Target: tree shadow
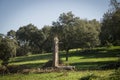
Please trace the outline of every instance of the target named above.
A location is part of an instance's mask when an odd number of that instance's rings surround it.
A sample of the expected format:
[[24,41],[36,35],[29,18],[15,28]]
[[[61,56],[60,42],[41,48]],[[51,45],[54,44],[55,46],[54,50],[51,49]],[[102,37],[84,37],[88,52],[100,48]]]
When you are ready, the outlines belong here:
[[43,54],[39,55],[40,54],[31,56],[25,56],[19,57],[14,60],[11,60],[10,63],[19,62],[25,62],[30,61],[43,60],[47,60],[51,59],[52,55],[53,54],[48,53],[47,54]]
[[83,62],[73,63],[69,64],[72,65],[76,66],[76,69],[79,70],[98,70],[111,69],[116,69],[120,67],[120,62],[118,61],[119,62],[115,61],[101,61],[97,62]]
[[[44,63],[27,63],[29,64],[16,65],[8,65],[7,67],[7,71],[2,67],[0,67],[0,74],[4,74],[13,73],[24,73],[22,72],[26,69],[32,70],[33,69],[41,68],[42,67]],[[8,73],[8,71],[9,71],[9,72]]]
[[91,58],[105,58],[110,57],[108,58],[113,57],[120,57],[120,49],[109,50],[103,49],[98,49],[94,50],[85,50],[81,51],[71,52],[69,55],[69,57],[78,56],[84,57],[82,58],[85,59],[88,58],[86,59]]
[[[114,49],[103,48],[101,49],[91,49],[76,51],[72,51],[69,53],[69,57],[75,57],[73,56],[78,57],[80,57],[80,59],[94,59],[95,57],[95,59],[99,58],[103,59],[104,58],[109,58],[107,59],[115,57],[116,58],[120,58],[120,48]],[[118,60],[114,61],[103,61],[93,62],[95,61],[91,62],[87,61],[88,62],[80,62],[70,63],[70,65],[75,66],[76,66],[77,70],[96,70],[111,69],[115,69],[119,67],[120,67],[120,61],[116,61]],[[62,54],[59,56],[63,57],[67,54],[64,54],[66,53]]]
[[[74,56],[78,57],[79,56],[83,58],[81,59],[100,58],[104,58],[119,57],[120,55],[120,49],[109,49],[111,50],[105,49],[92,49],[90,50],[86,50],[74,51],[69,53],[69,57],[73,57]],[[103,61],[95,62],[91,62],[87,61],[89,62],[81,62],[71,63],[70,65],[76,66],[77,70],[91,70],[102,69],[106,68],[107,65],[107,68],[112,69],[116,68],[116,67],[115,65],[119,63],[116,61]],[[20,62],[34,61],[37,60],[50,60],[52,59],[52,55],[51,53],[47,54],[49,53],[45,54],[40,54],[42,55],[37,54],[39,55],[27,56],[19,57],[9,63]],[[27,66],[29,68],[35,68],[40,67],[45,63],[30,63],[26,64],[23,64],[23,66]],[[61,52],[59,53],[60,57],[61,58],[65,57],[66,53],[65,55],[65,52]],[[120,65],[116,66],[119,67],[119,66]],[[108,66],[113,66],[111,67]]]
[[30,69],[33,68],[40,68],[45,64],[43,63],[29,63],[27,64],[22,64],[22,66],[25,66]]

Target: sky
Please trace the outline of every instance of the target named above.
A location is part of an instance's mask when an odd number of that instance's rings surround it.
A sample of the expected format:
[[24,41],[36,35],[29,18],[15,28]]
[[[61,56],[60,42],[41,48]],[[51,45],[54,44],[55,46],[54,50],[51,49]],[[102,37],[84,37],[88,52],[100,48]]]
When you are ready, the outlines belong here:
[[27,25],[31,23],[38,27],[38,29],[40,29],[45,25],[52,25],[53,20],[54,21],[57,21],[60,14],[69,12],[71,10],[74,15],[83,19],[89,19],[87,20],[97,19],[99,22],[102,19],[103,15],[109,8],[109,1],[111,0],[0,0],[0,33],[7,34],[7,32],[11,30],[15,30],[15,31],[19,29],[19,27],[21,27]]

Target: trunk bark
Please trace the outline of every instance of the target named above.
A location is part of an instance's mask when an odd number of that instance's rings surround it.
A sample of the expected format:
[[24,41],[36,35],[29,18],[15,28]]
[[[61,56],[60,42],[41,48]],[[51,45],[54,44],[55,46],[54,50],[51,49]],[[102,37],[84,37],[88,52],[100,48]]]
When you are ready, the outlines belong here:
[[54,42],[53,46],[54,44],[53,48],[54,46],[53,51],[53,67],[58,67],[59,65],[59,58],[58,54],[59,50],[59,43],[58,45],[59,41],[58,37],[54,37]]
[[66,52],[66,61],[68,61],[68,57],[69,49],[67,49]]

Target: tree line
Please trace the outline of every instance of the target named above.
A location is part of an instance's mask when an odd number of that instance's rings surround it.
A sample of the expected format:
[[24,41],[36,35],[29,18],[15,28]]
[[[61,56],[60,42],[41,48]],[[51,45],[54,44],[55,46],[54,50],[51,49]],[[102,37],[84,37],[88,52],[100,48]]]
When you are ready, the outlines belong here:
[[[9,57],[20,56],[30,54],[35,54],[39,53],[52,52],[53,41],[53,37],[56,36],[59,38],[59,42],[60,50],[65,50],[66,52],[66,60],[68,60],[68,54],[70,49],[79,48],[92,48],[98,46],[120,45],[120,5],[118,1],[116,0],[111,0],[110,4],[111,6],[110,10],[109,10],[104,14],[103,18],[104,19],[100,22],[95,19],[92,20],[82,19],[81,18],[76,16],[71,12],[64,13],[60,14],[60,15],[57,21],[52,22],[52,26],[46,25],[41,29],[38,29],[37,26],[32,25],[34,24],[30,24],[20,27],[17,31],[11,30],[9,31],[5,37],[3,34],[0,34],[0,59],[4,60],[6,63]],[[5,64],[4,62],[3,64]]]

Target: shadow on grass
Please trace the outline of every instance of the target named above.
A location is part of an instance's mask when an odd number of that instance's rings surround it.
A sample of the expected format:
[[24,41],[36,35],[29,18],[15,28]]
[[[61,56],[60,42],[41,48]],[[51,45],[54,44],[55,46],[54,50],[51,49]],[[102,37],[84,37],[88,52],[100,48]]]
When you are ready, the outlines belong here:
[[31,69],[32,68],[40,68],[45,64],[43,63],[30,63],[26,64],[22,64],[22,66],[26,66],[26,67]]
[[[95,57],[95,59],[99,58],[103,59],[104,58],[108,58],[108,59],[109,60],[109,58],[113,58],[113,57],[118,58],[120,57],[120,48],[115,49],[107,48],[102,48],[98,49],[91,49],[76,51],[72,51],[69,53],[69,57],[72,57],[70,58],[75,57],[80,57],[80,59],[94,59]],[[96,62],[92,62],[86,61],[88,62],[78,62],[72,63],[69,65],[76,66],[77,70],[94,70],[98,69],[96,70],[100,69],[98,70],[107,69],[115,69],[119,67],[120,67],[120,60],[119,63],[116,59],[116,61],[100,61]],[[64,52],[60,54],[61,57],[65,57],[66,53],[65,55],[65,52]]]
[[99,49],[93,50],[95,49],[91,50],[86,50],[82,51],[70,52],[69,57],[78,56],[80,56],[86,59],[87,57],[87,59],[90,58],[104,58],[107,57],[105,58],[110,57],[108,58],[113,57],[120,57],[120,49],[109,50],[103,49]]
[[51,53],[46,53],[48,54],[44,54],[38,55],[40,54],[31,56],[25,56],[19,57],[14,60],[11,60],[10,63],[19,62],[25,62],[30,61],[43,60],[47,60],[51,59],[52,55]]
[[[91,58],[102,58],[107,57],[105,58],[110,57],[108,58],[113,57],[119,57],[120,55],[120,49],[119,48],[117,49],[110,49],[110,50],[106,48],[102,48],[100,49],[90,49],[86,50],[74,51],[69,53],[69,57],[77,56],[78,57],[79,56],[84,58],[82,59],[84,59],[88,58],[86,59]],[[46,60],[50,59],[48,60],[52,59],[52,54],[50,53],[46,53],[48,54],[43,54],[39,55],[38,53],[38,55],[30,56],[19,57],[12,61],[10,61],[10,63],[19,62],[33,61],[38,60]],[[60,57],[61,58],[66,56],[65,52],[61,52],[59,53]]]
[[82,62],[69,64],[75,66],[76,66],[77,70],[98,70],[111,69],[116,69],[120,67],[120,62],[114,61],[102,61],[100,62]]
[[7,68],[9,70],[5,71],[7,70],[2,67],[0,67],[0,74],[14,73],[22,73],[24,71],[22,70],[28,69],[32,69],[41,68],[42,67],[44,63],[33,63],[31,64],[16,65],[8,65]]
[[[105,58],[116,57],[120,56],[120,49],[111,49],[103,48],[101,49],[92,49],[86,50],[82,51],[84,50],[78,51],[72,51],[69,53],[69,57],[73,57],[74,56],[79,57],[77,56],[83,57],[82,59],[97,58]],[[115,69],[115,68],[120,67],[119,65],[116,67],[116,64],[119,62],[115,61],[103,61],[95,62],[91,62],[87,61],[89,62],[83,62],[73,63],[69,65],[77,66],[75,67],[79,70],[91,70],[102,69],[106,68],[107,65],[107,68],[111,69]],[[45,54],[38,55],[40,54],[36,55],[30,56],[19,57],[14,60],[16,61],[12,61],[9,63],[20,62],[34,61],[37,60],[48,60],[52,59],[52,55],[51,53],[47,54],[49,53]],[[40,67],[45,63],[31,63],[27,64],[23,64],[23,66],[27,66],[29,68],[35,68]],[[66,57],[64,56],[66,55],[65,52],[60,52],[60,58]],[[108,67],[111,66],[113,67]]]

